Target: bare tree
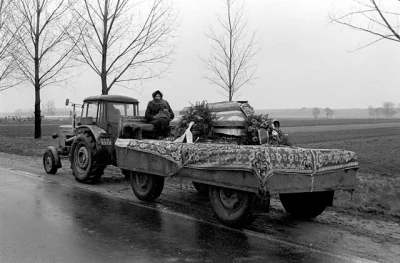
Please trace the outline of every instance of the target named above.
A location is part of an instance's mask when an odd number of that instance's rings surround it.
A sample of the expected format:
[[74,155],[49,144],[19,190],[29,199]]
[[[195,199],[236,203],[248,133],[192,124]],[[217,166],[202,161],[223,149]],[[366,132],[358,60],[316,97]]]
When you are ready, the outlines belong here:
[[15,80],[13,74],[16,68],[16,63],[12,58],[12,54],[15,48],[15,34],[17,27],[12,30],[12,28],[8,26],[12,19],[11,0],[0,0],[0,91],[8,89],[18,84],[19,82]]
[[[255,78],[256,66],[251,64],[251,60],[258,53],[259,49],[256,44],[256,33],[254,32],[247,36],[248,29],[247,21],[244,14],[244,2],[238,3],[238,0],[226,0],[226,13],[224,17],[218,17],[218,29],[210,27],[206,35],[211,42],[211,50],[209,56],[201,58],[207,72],[202,75],[213,84],[217,85],[228,98],[231,102],[236,93],[245,85],[250,83]],[[221,29],[221,34],[218,33]]]
[[333,117],[334,113],[334,110],[333,110],[328,107],[324,109],[325,113],[327,118],[332,117]]
[[78,60],[88,65],[100,77],[102,86],[102,94],[107,94],[114,85],[119,85],[125,87],[132,81],[140,81],[160,76],[166,70],[170,64],[175,45],[171,41],[172,35],[177,25],[177,15],[170,0],[135,1],[131,0],[84,0],[81,7],[74,9],[80,18],[80,28],[84,33],[82,38],[76,40],[79,53]]
[[47,114],[50,115],[54,115],[55,113],[55,109],[54,100],[49,100],[49,102],[48,100],[46,104]]
[[392,102],[384,102],[382,105],[382,113],[387,117],[393,117],[396,113],[395,104]]
[[373,106],[369,106],[368,109],[368,113],[370,118],[376,117],[376,110],[377,109],[373,108]]
[[384,110],[380,107],[376,107],[378,108],[375,108],[375,117],[379,118],[381,115],[383,111]]
[[[353,0],[354,5],[350,11],[334,10],[329,14],[329,18],[332,22],[340,24],[355,30],[365,32],[373,36],[374,39],[357,48],[360,49],[369,46],[382,40],[389,40],[397,42],[400,42],[398,20],[400,17],[400,13],[395,10],[395,7],[400,5],[398,1],[394,1],[389,3],[387,1],[365,0]],[[384,5],[385,3],[392,5],[389,7]]]
[[318,118],[321,112],[319,108],[315,107],[314,109],[313,107],[312,114],[315,119],[317,119]]
[[18,52],[13,53],[13,57],[19,70],[19,79],[23,80],[34,86],[35,92],[35,125],[34,138],[41,138],[41,120],[40,93],[43,88],[49,86],[53,86],[62,82],[65,82],[68,77],[67,72],[69,68],[73,66],[70,59],[74,48],[74,43],[71,42],[69,36],[76,32],[75,19],[70,11],[73,1],[69,0],[14,0],[13,4],[15,24],[22,24],[16,35],[18,46]]

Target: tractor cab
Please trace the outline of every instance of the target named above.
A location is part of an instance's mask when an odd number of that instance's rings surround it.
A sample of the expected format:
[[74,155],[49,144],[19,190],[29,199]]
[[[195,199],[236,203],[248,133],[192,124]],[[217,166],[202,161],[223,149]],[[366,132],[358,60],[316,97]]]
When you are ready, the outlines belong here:
[[134,117],[138,115],[138,105],[139,103],[136,99],[124,96],[116,95],[100,95],[98,96],[92,96],[85,99],[83,103],[82,108],[81,117],[77,121],[77,126],[84,125],[95,125],[107,132],[111,134],[114,139],[118,136],[119,124],[121,119],[124,118]]

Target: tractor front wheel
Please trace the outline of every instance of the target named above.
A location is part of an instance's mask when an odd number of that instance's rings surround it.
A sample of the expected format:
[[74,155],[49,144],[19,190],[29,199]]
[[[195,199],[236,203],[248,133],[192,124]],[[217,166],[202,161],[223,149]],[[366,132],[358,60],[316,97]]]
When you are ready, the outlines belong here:
[[76,180],[80,182],[95,182],[99,181],[106,166],[102,165],[95,165],[94,161],[96,158],[96,144],[93,138],[89,134],[85,133],[77,136],[73,143],[71,157],[71,164],[72,170]]
[[47,149],[44,154],[43,159],[43,165],[46,172],[46,173],[51,174],[56,174],[58,167],[57,168],[55,157],[53,153],[50,149]]

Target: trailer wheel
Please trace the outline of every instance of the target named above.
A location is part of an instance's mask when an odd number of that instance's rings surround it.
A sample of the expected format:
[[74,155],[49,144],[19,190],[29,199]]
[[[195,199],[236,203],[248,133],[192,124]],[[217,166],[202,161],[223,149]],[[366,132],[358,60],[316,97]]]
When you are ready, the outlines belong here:
[[95,165],[94,161],[96,158],[96,144],[93,137],[86,133],[77,136],[73,143],[72,148],[70,160],[71,160],[71,167],[76,180],[80,182],[91,183],[96,182],[100,180],[105,168],[105,165]]
[[221,222],[226,225],[231,227],[240,228],[247,224],[253,222],[255,218],[254,213],[255,195],[251,193],[246,192],[237,190],[214,186],[209,186],[209,197],[214,213]]
[[131,172],[130,170],[125,169],[121,169],[121,173],[124,175],[125,179],[126,180],[130,180]]
[[43,165],[46,172],[46,173],[51,174],[56,174],[58,168],[56,165],[55,157],[50,149],[47,149],[44,154],[43,157]]
[[194,187],[198,192],[199,193],[203,195],[207,194],[209,191],[209,185],[203,183],[193,182],[192,183]]
[[144,201],[152,201],[156,199],[161,195],[164,185],[164,177],[150,174],[135,172],[137,173],[132,173],[131,182],[131,186],[134,193],[137,198]]
[[293,217],[299,219],[310,219],[318,216],[324,211],[326,207],[332,204],[334,195],[334,191],[327,191],[323,192],[315,192],[299,193],[279,194],[281,202],[287,213],[289,213]]

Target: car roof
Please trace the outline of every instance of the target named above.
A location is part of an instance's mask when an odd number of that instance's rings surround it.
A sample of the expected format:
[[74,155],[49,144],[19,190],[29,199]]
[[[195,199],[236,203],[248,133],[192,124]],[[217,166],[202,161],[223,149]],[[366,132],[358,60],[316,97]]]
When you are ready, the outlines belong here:
[[110,102],[129,103],[139,103],[139,101],[133,98],[125,96],[119,95],[97,95],[95,96],[91,96],[84,99],[84,102],[93,101],[101,101]]

